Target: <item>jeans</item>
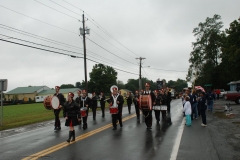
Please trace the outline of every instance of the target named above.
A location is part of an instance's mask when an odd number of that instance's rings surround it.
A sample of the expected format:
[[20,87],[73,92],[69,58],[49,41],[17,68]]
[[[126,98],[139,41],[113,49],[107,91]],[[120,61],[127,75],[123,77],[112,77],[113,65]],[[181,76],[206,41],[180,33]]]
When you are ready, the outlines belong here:
[[193,112],[195,116],[194,117],[197,118],[198,118],[198,106],[197,108],[198,104],[199,103],[193,103],[192,106],[192,112],[191,116],[193,120],[193,114]]
[[209,109],[212,113],[213,107],[213,102],[215,101],[211,100],[207,100],[208,111]]

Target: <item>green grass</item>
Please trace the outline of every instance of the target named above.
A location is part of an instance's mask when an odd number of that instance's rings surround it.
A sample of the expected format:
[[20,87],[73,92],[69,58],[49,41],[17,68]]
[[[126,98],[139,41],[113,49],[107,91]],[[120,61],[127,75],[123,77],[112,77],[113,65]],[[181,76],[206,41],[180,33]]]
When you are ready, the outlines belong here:
[[[4,106],[3,109],[3,124],[4,125],[0,126],[0,130],[3,130],[18,127],[39,122],[50,120],[54,119],[54,115],[52,110],[49,110],[45,109],[42,103],[35,103],[33,104],[14,105],[8,106]],[[60,114],[61,118],[62,116],[62,112]]]
[[[4,125],[0,126],[0,131],[3,130],[19,127],[30,124],[41,122],[49,120],[54,120],[54,117],[53,110],[49,110],[45,109],[42,103],[34,103],[32,104],[23,104],[19,105],[3,106],[3,124]],[[109,108],[108,102],[107,104],[106,102],[105,108]],[[63,117],[62,110],[60,113],[60,117]],[[99,110],[101,110],[101,108],[96,109]],[[89,111],[91,112],[91,108]],[[125,102],[126,104],[126,99]]]

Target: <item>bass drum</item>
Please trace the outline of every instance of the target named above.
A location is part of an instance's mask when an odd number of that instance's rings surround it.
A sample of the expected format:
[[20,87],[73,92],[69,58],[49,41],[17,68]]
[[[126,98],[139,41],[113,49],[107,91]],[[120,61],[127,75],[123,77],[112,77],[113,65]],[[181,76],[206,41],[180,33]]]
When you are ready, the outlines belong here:
[[53,108],[51,102],[51,96],[47,96],[44,100],[44,102],[43,103],[45,108],[49,110],[52,110]]
[[60,102],[58,98],[59,97],[54,96],[47,96],[44,100],[43,104],[44,102],[44,107],[49,110],[55,109],[59,109],[58,108],[60,104]]
[[152,110],[152,100],[150,95],[140,95],[139,101],[139,105],[140,109],[145,110]]

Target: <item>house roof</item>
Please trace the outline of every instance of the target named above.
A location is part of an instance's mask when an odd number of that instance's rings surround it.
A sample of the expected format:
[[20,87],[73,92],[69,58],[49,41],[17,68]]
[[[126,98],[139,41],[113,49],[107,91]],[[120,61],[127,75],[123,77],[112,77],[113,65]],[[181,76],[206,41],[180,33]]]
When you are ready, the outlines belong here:
[[18,87],[4,94],[23,94],[32,93],[36,92],[44,87],[47,87],[45,86],[33,86],[29,87]]
[[[67,88],[65,89],[60,89],[60,93],[64,94],[70,92],[76,92],[76,91],[80,89],[78,88]],[[45,95],[54,94],[55,93],[55,89],[48,89],[50,90],[45,90],[41,91],[38,95]]]
[[227,84],[227,85],[236,84],[240,83],[240,80],[236,81],[233,81]]

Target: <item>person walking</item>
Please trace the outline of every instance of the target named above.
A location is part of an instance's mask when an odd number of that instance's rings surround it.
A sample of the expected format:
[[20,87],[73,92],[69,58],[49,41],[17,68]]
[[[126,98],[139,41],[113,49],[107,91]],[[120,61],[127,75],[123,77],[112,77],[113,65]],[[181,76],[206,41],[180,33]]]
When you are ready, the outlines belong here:
[[201,113],[202,120],[202,124],[201,125],[205,127],[206,125],[207,127],[206,118],[206,111],[207,107],[206,102],[205,92],[201,92],[200,94],[200,98],[198,104],[199,102],[200,115]]
[[215,94],[209,90],[209,91],[206,96],[207,101],[208,111],[210,111],[211,114],[213,110],[213,105],[215,97]]

